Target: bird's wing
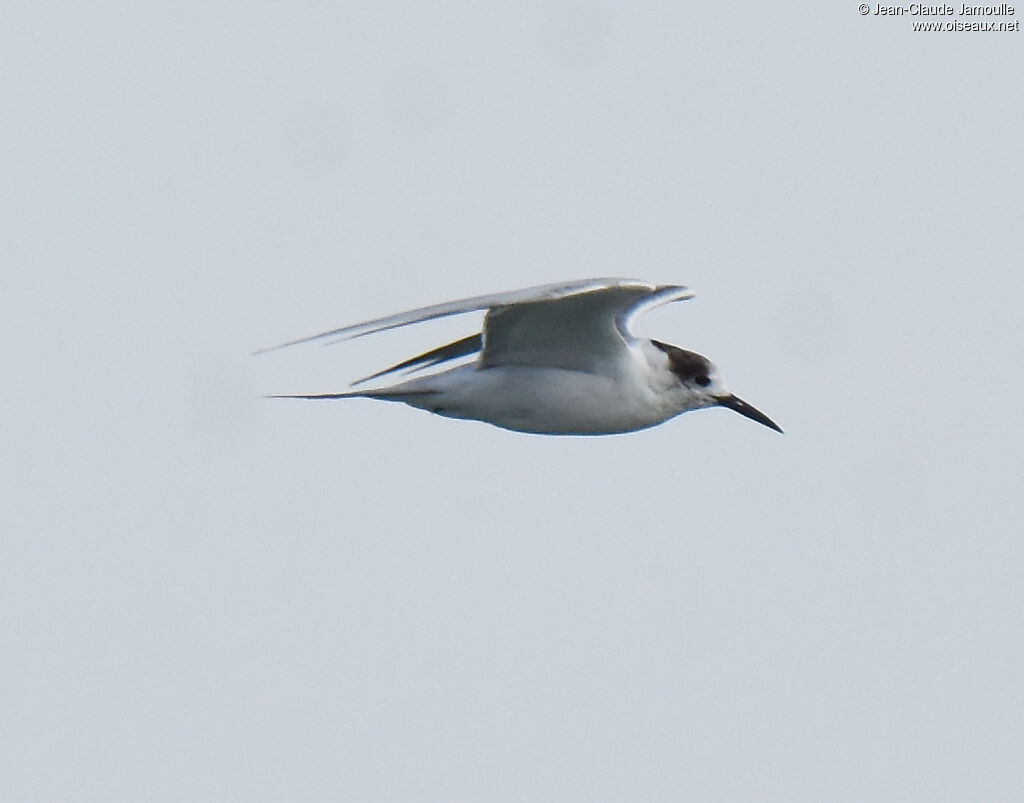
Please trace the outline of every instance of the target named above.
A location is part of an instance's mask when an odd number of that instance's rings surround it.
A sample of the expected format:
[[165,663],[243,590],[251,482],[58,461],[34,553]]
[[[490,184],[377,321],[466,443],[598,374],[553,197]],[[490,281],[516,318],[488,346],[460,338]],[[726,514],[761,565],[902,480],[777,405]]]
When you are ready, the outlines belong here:
[[500,365],[531,365],[599,373],[608,369],[633,338],[628,323],[640,311],[669,302],[691,298],[693,294],[685,287],[673,285],[658,285],[632,280],[615,280],[598,286],[583,287],[555,298],[541,299],[492,307],[485,317],[481,363],[484,367]]
[[482,333],[477,333],[413,357],[357,380],[351,384],[354,386],[403,370],[407,373],[411,373],[432,367],[448,361],[479,352],[482,347]]
[[392,315],[330,330],[259,350],[254,353],[259,354],[294,345],[330,338],[341,340],[358,337],[429,320],[502,306],[522,304],[568,297],[583,293],[623,288],[643,288],[648,294],[659,290],[657,286],[636,280],[616,278],[593,279],[544,285],[502,293],[472,297],[410,310]]
[[613,287],[585,291],[553,299],[491,307],[485,319],[486,347],[484,333],[475,334],[408,359],[352,383],[356,385],[399,371],[414,372],[484,350],[482,366],[514,363],[592,371],[607,366],[609,349],[620,350],[629,338],[628,319],[641,309],[693,296],[686,288],[674,286],[660,287],[645,286]]
[[293,345],[320,340],[335,342],[434,319],[486,309],[484,332],[426,352],[366,378],[371,379],[402,369],[418,370],[482,350],[482,365],[525,364],[589,371],[621,350],[631,337],[628,327],[630,319],[639,311],[673,301],[691,298],[693,293],[683,286],[654,284],[633,279],[599,278],[544,285],[501,293],[468,298],[415,309],[327,331],[260,350],[258,354]]

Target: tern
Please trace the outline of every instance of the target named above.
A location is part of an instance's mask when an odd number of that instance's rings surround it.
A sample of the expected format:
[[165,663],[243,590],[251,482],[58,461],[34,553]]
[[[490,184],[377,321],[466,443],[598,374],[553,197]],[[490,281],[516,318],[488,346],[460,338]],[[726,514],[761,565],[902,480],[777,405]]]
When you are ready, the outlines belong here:
[[598,435],[624,433],[653,427],[687,411],[724,406],[781,433],[779,425],[727,389],[714,365],[702,355],[655,340],[637,338],[628,327],[635,314],[671,302],[693,298],[693,292],[681,285],[660,285],[634,279],[602,278],[546,285],[427,306],[293,340],[255,353],[318,340],[344,340],[452,315],[486,310],[482,331],[411,358],[352,383],[351,387],[401,371],[412,373],[477,353],[475,361],[380,388],[331,393],[277,395],[270,398],[323,399],[365,398],[399,402],[446,417],[482,421],[508,430],[547,435]]

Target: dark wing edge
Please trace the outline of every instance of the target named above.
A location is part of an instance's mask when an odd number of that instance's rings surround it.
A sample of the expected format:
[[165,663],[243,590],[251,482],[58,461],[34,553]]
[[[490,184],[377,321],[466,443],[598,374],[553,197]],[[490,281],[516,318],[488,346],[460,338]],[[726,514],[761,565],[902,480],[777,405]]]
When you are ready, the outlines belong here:
[[477,333],[408,359],[351,383],[353,387],[398,371],[412,372],[429,368],[448,361],[479,352],[483,344],[483,338],[482,333]]

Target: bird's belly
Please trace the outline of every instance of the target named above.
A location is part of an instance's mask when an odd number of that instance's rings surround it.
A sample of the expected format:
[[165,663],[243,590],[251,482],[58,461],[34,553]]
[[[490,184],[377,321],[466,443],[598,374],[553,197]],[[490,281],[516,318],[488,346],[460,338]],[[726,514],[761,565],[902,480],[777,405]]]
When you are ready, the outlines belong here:
[[432,399],[412,400],[406,402],[449,417],[479,420],[510,430],[543,434],[606,434],[632,431],[652,426],[669,418],[674,412],[663,408],[645,387],[623,379],[567,370],[521,366],[502,366],[475,370],[470,373],[451,373]]

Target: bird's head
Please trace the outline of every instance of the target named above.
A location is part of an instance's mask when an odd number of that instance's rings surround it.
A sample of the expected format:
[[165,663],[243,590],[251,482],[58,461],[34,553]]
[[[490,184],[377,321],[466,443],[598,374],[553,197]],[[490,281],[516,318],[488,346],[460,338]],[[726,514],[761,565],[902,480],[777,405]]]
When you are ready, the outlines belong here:
[[726,407],[781,433],[781,428],[765,415],[729,391],[721,379],[716,368],[708,359],[697,353],[652,340],[653,344],[666,355],[669,370],[674,377],[669,391],[674,396],[682,411],[718,406]]

